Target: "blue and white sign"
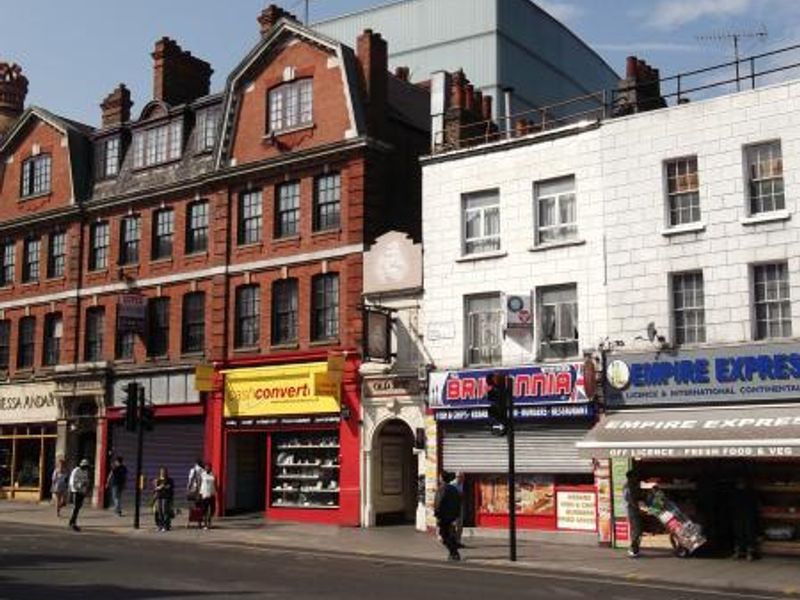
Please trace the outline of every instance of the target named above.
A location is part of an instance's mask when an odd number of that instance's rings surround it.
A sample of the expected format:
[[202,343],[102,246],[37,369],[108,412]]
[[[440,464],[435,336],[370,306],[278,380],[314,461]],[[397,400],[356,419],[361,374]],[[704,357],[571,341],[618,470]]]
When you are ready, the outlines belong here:
[[800,343],[717,347],[643,354],[618,354],[609,356],[606,369],[607,402],[609,406],[679,405],[796,400],[800,400]]

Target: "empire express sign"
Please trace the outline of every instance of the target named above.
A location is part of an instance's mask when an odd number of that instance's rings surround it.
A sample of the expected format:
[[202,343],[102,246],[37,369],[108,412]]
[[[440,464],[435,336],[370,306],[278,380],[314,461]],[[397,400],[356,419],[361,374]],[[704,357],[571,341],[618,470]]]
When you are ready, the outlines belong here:
[[340,409],[338,387],[334,380],[328,376],[327,363],[311,363],[302,365],[229,370],[224,372],[225,380],[225,417],[246,417],[338,413]]

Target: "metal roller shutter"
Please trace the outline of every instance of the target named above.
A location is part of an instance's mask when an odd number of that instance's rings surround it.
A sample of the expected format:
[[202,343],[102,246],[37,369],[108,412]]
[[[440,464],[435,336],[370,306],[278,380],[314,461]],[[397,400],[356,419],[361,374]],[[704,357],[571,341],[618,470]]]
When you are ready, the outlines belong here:
[[[157,421],[153,430],[144,432],[143,470],[148,492],[161,466],[165,466],[175,482],[176,493],[175,497],[176,503],[181,504],[185,502],[184,490],[187,482],[188,473],[197,458],[203,458],[204,438],[204,428],[202,418]],[[136,434],[125,430],[124,424],[114,424],[111,431],[110,456],[122,455],[129,471],[129,481],[133,483],[136,459]],[[144,498],[150,497],[146,493]]]
[[[592,459],[581,458],[575,444],[585,436],[590,427],[568,426],[554,426],[518,425],[515,432],[517,472],[539,474],[592,473]],[[451,427],[443,432],[443,466],[444,470],[478,473],[501,473],[507,471],[507,438],[492,435],[487,427]]]

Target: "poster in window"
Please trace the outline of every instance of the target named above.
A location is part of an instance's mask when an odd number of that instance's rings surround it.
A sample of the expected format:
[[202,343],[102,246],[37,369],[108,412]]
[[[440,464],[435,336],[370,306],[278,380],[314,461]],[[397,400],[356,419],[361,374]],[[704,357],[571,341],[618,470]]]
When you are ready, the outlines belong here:
[[[553,478],[545,476],[523,476],[517,478],[516,487],[516,498],[517,514],[528,516],[551,516],[555,514],[555,487]],[[503,476],[483,477],[479,482],[480,490],[480,512],[487,514],[507,514],[508,500],[507,478]]]

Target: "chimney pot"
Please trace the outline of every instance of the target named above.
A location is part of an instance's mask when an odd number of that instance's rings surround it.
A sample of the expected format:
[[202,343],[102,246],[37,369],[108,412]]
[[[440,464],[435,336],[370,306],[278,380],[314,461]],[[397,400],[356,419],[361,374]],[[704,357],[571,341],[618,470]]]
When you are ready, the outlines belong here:
[[277,23],[280,19],[285,18],[293,21],[297,21],[296,16],[281,7],[274,4],[271,4],[262,11],[257,18],[259,24],[262,37],[266,36]]
[[131,108],[133,104],[131,97],[131,93],[124,83],[120,83],[103,101],[100,105],[102,112],[102,128],[109,127],[129,122],[131,115]]
[[213,71],[209,63],[191,55],[191,53],[183,50],[175,41],[168,37],[164,37],[156,42],[154,50],[151,55],[154,61],[153,82],[153,99],[163,101],[172,106],[190,102],[209,93],[211,75]]
[[7,132],[23,112],[25,99],[28,91],[28,80],[22,73],[22,68],[14,63],[0,62],[0,139]]

